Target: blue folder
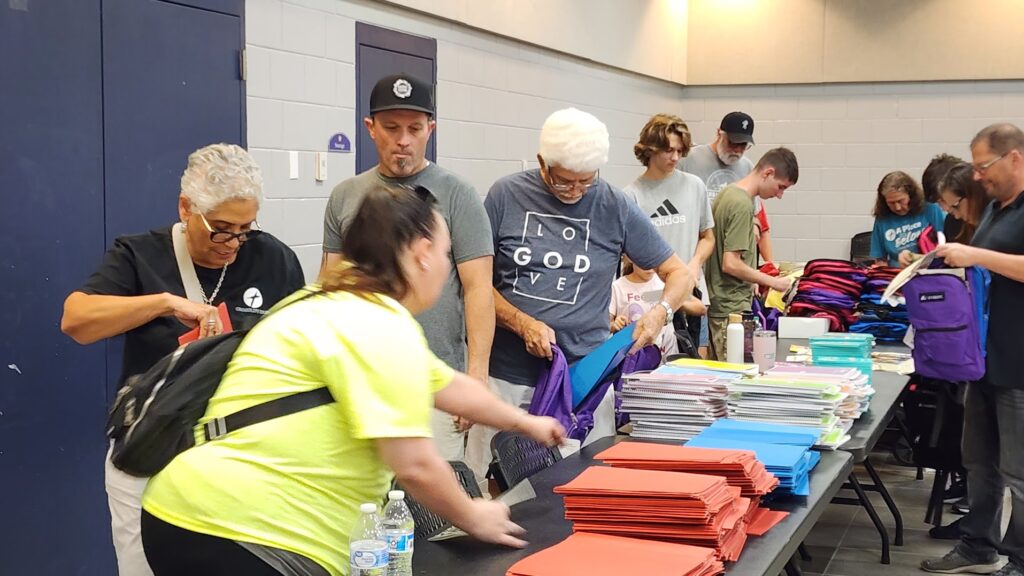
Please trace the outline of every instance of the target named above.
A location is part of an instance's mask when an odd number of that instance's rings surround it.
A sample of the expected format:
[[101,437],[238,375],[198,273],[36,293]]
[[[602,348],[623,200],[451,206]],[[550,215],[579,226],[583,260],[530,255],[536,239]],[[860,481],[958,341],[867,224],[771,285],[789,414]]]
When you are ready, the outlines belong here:
[[615,368],[619,366],[633,344],[632,334],[635,323],[632,323],[613,335],[600,346],[569,367],[569,373],[573,391],[573,408],[575,409],[598,384],[602,382]]

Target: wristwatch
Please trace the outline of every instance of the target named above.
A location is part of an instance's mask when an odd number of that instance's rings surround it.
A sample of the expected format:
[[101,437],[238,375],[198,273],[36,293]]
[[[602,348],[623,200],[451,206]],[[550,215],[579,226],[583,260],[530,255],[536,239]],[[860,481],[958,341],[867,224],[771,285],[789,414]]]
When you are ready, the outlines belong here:
[[672,306],[665,300],[661,300],[659,304],[664,308],[666,312],[665,325],[667,326],[671,324],[674,313]]

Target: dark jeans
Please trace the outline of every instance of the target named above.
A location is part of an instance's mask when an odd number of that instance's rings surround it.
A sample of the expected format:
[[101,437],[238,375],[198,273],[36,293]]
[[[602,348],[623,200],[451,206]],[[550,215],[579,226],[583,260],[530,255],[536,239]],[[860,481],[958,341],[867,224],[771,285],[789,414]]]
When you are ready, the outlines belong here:
[[163,521],[143,510],[141,524],[144,551],[155,576],[219,576],[241,574],[248,576],[281,576],[280,572],[232,540],[202,534],[183,529]]
[[[962,450],[963,463],[968,472],[969,481],[967,487],[970,513],[959,523],[963,536],[958,549],[965,556],[974,560],[991,560],[997,552],[1005,554],[1018,566],[1024,566],[1024,390],[994,386],[985,380],[967,385]],[[1005,537],[1000,534],[1004,496],[1004,489],[1008,486],[1011,492],[1012,511]]]

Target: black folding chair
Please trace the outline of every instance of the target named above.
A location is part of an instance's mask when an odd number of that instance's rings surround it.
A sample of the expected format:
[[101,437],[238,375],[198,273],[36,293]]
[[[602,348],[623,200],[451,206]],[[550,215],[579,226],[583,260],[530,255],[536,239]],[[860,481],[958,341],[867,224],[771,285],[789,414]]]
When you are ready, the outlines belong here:
[[[405,499],[415,522],[415,534],[416,538],[428,539],[452,528],[450,522],[426,508],[414,499],[407,493]],[[474,474],[465,463],[457,461],[450,461],[453,472],[459,481],[462,487],[471,498],[481,498],[482,494]],[[403,489],[396,481],[395,489]]]
[[850,256],[850,260],[855,263],[862,263],[874,261],[870,253],[872,232],[863,232],[855,235],[851,238]]
[[491,441],[491,449],[494,460],[489,468],[489,473],[494,479],[499,489],[503,492],[530,476],[547,468],[561,459],[561,454],[557,448],[549,448],[528,438],[523,437],[511,432],[503,431],[495,435]]

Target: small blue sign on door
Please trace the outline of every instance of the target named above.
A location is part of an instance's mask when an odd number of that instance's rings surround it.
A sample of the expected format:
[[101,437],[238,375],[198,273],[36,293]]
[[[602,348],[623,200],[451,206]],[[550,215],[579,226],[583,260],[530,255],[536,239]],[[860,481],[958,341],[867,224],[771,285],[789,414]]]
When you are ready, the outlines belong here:
[[328,152],[351,153],[352,149],[350,139],[343,133],[338,133],[333,135],[330,139],[328,147]]

